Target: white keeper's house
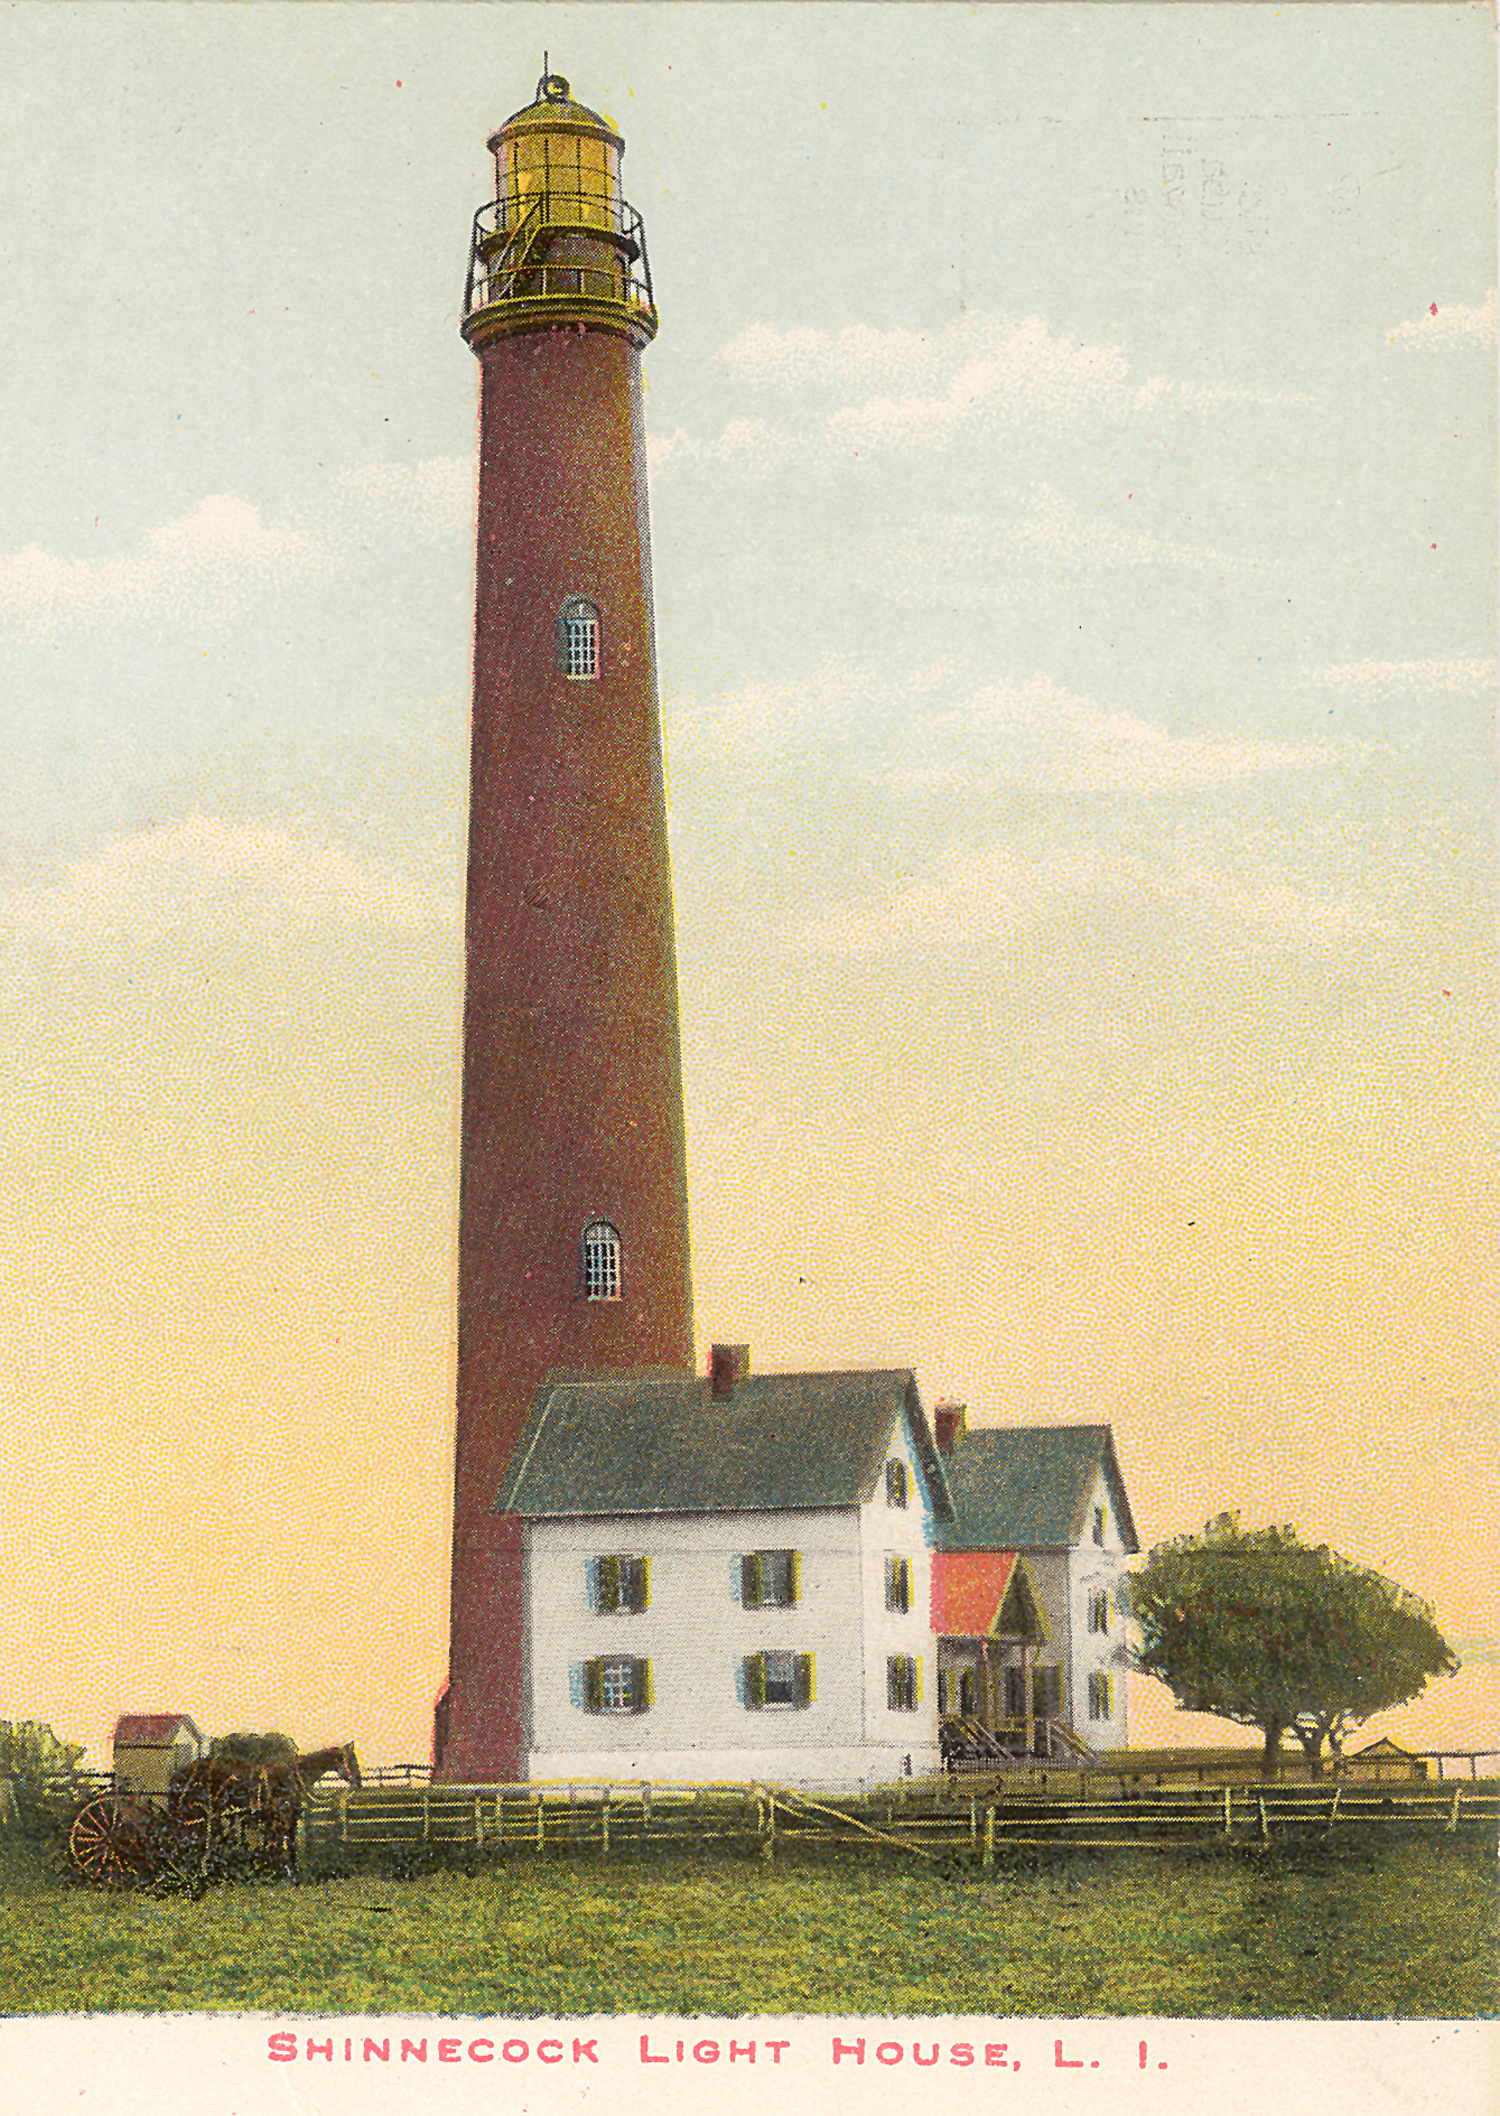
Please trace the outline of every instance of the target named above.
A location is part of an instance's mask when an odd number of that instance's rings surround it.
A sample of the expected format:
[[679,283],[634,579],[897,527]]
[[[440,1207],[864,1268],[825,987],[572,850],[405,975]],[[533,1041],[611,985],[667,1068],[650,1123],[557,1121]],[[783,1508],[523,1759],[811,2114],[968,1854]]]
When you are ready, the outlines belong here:
[[526,1762],[529,1779],[761,1780],[812,1787],[876,1783],[936,1769],[940,1761],[935,1643],[931,1627],[932,1545],[953,1511],[940,1457],[910,1371],[750,1376],[744,1348],[715,1348],[709,1379],[636,1372],[601,1378],[555,1377],[538,1393],[496,1507],[523,1522]]
[[552,1376],[535,1398],[495,1509],[519,1520],[522,1535],[524,1774],[529,1780],[731,1780],[846,1788],[935,1771],[946,1755],[1014,1759],[1106,1752],[1126,1744],[1125,1571],[1139,1544],[1107,1424],[969,1429],[962,1405],[939,1405],[930,1426],[910,1370],[751,1376],[745,1347],[715,1347],[707,1379],[650,1371]]

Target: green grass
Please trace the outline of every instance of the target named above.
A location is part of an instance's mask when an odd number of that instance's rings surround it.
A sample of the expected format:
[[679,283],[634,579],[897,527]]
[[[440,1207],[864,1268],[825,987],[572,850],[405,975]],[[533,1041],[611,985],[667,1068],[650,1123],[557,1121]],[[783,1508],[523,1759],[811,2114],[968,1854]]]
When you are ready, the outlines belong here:
[[1399,1841],[1328,1848],[1064,1855],[938,1872],[891,1855],[797,1854],[772,1865],[730,1854],[525,1860],[484,1872],[217,1887],[204,1896],[97,1893],[64,1881],[12,1847],[0,1868],[0,2012],[236,2010],[432,2014],[767,2013],[1384,2017],[1470,2017],[1495,2011],[1495,1855],[1472,1842]]

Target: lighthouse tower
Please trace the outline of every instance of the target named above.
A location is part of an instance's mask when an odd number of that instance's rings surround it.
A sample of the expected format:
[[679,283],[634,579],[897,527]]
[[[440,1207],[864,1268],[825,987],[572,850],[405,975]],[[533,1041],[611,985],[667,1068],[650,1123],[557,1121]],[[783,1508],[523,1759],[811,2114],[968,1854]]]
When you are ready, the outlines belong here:
[[482,370],[463,1091],[456,1448],[449,1680],[435,1716],[436,1772],[450,1782],[517,1778],[525,1744],[520,1521],[491,1511],[529,1405],[547,1374],[652,1367],[691,1371],[693,1355],[676,973],[654,646],[640,356],[658,328],[640,215],[620,197],[621,137],[548,72],[534,100],[493,135],[496,195],[476,216],[462,330]]

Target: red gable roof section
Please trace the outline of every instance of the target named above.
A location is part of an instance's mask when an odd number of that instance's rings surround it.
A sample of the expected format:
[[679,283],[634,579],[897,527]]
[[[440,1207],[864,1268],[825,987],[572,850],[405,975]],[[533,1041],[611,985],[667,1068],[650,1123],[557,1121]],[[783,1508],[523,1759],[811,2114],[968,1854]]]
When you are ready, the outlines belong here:
[[1016,1551],[948,1553],[935,1551],[932,1558],[932,1629],[935,1634],[963,1637],[989,1637],[1019,1560]]
[[129,1714],[120,1716],[114,1731],[113,1746],[167,1747],[171,1745],[179,1729],[185,1728],[195,1738],[201,1740],[201,1735],[190,1718],[183,1714]]

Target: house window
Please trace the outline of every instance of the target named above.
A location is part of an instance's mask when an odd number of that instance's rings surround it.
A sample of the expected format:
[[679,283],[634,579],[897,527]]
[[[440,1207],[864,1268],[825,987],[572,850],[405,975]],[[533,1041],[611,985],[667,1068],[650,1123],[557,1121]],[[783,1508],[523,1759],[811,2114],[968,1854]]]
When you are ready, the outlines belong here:
[[650,1562],[649,1557],[611,1554],[595,1557],[591,1562],[592,1594],[593,1605],[599,1613],[639,1613],[650,1605]]
[[886,1503],[888,1507],[903,1508],[907,1507],[909,1482],[906,1463],[896,1458],[888,1459],[885,1467]]
[[1089,1629],[1091,1633],[1107,1633],[1109,1629],[1109,1597],[1107,1591],[1092,1592],[1089,1597]]
[[748,1608],[793,1606],[800,1601],[800,1553],[794,1550],[776,1549],[745,1554],[740,1560],[742,1605]]
[[920,1657],[893,1655],[887,1658],[887,1709],[895,1711],[915,1711],[922,1701],[922,1661]]
[[649,1710],[654,1698],[650,1660],[627,1656],[602,1656],[586,1663],[588,1710],[605,1714],[637,1714]]
[[1088,1676],[1088,1713],[1091,1721],[1109,1720],[1113,1715],[1112,1676],[1108,1671],[1095,1671]]
[[1093,1509],[1092,1538],[1094,1544],[1102,1547],[1105,1541],[1106,1515],[1104,1506],[1097,1506]]
[[621,1244],[618,1230],[609,1222],[597,1219],[586,1227],[581,1240],[585,1297],[590,1300],[617,1301],[621,1296]]
[[559,628],[559,657],[564,675],[570,680],[595,680],[599,673],[599,615],[595,606],[584,598],[572,597],[563,606]]
[[744,1663],[746,1709],[787,1708],[806,1708],[816,1699],[814,1654],[782,1651],[766,1651],[747,1656]]
[[1032,1668],[1032,1692],[1033,1712],[1036,1717],[1059,1719],[1062,1715],[1062,1668],[1056,1664]]
[[887,1555],[885,1559],[885,1606],[888,1611],[907,1613],[912,1605],[911,1576],[910,1560],[896,1555]]

